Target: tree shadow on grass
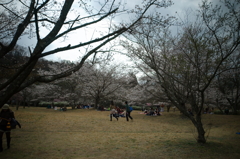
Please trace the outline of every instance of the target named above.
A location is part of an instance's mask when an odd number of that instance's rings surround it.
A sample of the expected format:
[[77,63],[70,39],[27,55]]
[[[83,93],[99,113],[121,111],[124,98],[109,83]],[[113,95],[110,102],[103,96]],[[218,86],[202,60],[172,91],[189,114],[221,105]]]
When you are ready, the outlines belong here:
[[[174,143],[175,144],[174,148],[178,150],[176,150],[182,158],[186,157],[187,153],[189,158],[189,153],[195,156],[193,157],[195,158],[228,158],[232,159],[238,158],[240,157],[240,153],[239,148],[240,150],[240,145],[237,146],[228,142],[210,141],[210,139],[207,143],[203,144],[198,143],[194,140],[179,140]],[[171,144],[172,146],[173,144],[173,143]]]

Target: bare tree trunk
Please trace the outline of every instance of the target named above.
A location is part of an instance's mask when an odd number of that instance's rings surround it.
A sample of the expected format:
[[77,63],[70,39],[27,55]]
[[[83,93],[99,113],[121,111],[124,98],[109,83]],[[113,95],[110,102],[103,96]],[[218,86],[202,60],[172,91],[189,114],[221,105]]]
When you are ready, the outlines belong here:
[[228,97],[227,100],[229,103],[232,109],[232,113],[233,115],[237,115],[239,113],[237,112],[238,102],[237,104],[238,100],[237,101],[238,97],[237,96],[234,100],[230,100]]
[[233,103],[232,108],[232,114],[234,115],[238,115],[238,112],[237,109],[238,111],[237,106],[238,106],[237,103]]
[[27,103],[28,109],[30,106],[30,101],[28,101]]
[[195,125],[197,129],[198,135],[197,142],[200,143],[206,143],[205,134],[205,133],[202,123],[201,119],[201,115],[198,115],[197,113],[196,120],[196,125]]
[[220,106],[219,105],[218,99],[216,99],[217,105],[216,103],[216,107],[220,110],[221,114],[225,114],[224,113]]
[[170,110],[170,107],[172,106],[168,105],[167,108],[167,112],[171,111]]
[[16,101],[16,110],[20,109],[19,108],[20,102],[18,101]]
[[97,106],[99,102],[100,98],[98,97],[96,97],[94,107],[94,109],[97,109]]
[[75,109],[76,104],[74,99],[73,103],[72,108],[73,109]]

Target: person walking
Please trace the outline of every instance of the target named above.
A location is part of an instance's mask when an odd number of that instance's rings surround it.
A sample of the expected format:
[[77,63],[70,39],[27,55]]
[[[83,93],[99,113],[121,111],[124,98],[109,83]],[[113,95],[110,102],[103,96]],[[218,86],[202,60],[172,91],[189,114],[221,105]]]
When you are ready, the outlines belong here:
[[115,106],[113,101],[111,101],[110,104],[110,112],[111,110],[110,115],[110,121],[112,121],[112,116],[114,116],[117,120],[118,122],[118,116],[116,108],[116,106]]
[[129,121],[128,117],[129,118],[133,121],[133,119],[130,114],[131,114],[131,111],[127,101],[125,101],[126,115],[126,121]]
[[11,136],[10,138],[11,131],[11,127],[10,123],[13,117],[14,118],[15,118],[14,113],[11,109],[10,109],[8,104],[4,104],[0,113],[0,152],[4,151],[3,150],[2,143],[3,134],[5,133],[6,134],[7,142],[7,146],[8,150],[10,147]]

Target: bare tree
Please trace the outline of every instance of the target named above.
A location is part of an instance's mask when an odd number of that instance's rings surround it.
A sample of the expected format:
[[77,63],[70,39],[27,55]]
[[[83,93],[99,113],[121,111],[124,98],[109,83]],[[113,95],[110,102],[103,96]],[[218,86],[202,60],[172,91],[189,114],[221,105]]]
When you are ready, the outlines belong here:
[[[118,28],[112,28],[114,17],[120,13],[131,13],[114,0],[106,1],[99,1],[99,9],[93,8],[87,3],[81,0],[77,5],[78,7],[74,9],[73,4],[75,0],[54,1],[46,0],[40,1],[30,0],[32,1],[24,0],[19,1],[10,1],[7,3],[0,3],[1,9],[4,9],[5,14],[1,18],[6,18],[6,23],[1,24],[8,26],[10,21],[14,22],[13,27],[9,27],[5,32],[3,28],[3,34],[0,34],[0,59],[4,58],[11,50],[13,50],[17,43],[24,34],[36,40],[35,46],[32,47],[28,46],[29,56],[27,61],[18,66],[18,68],[12,76],[2,83],[0,85],[0,108],[14,94],[20,91],[26,87],[36,82],[50,82],[60,78],[67,77],[81,68],[86,59],[93,55],[97,54],[103,46],[116,38],[126,31],[133,27],[139,20],[143,18],[148,9],[153,6],[161,7],[165,7],[169,5],[169,2],[154,0],[143,1],[142,8],[138,6],[134,12],[137,17],[130,22],[132,23],[126,23],[118,26]],[[32,74],[33,71],[39,59],[47,56],[61,52],[91,45],[92,43],[92,47],[87,48],[86,53],[81,54],[81,58],[79,62],[76,66],[55,74],[46,76],[42,75]],[[100,35],[99,37],[95,37],[85,41],[76,40],[76,43],[47,50],[47,47],[61,39],[67,38],[70,33],[75,33],[76,30],[85,29],[109,18],[110,18],[109,31]],[[75,12],[81,9],[81,13]],[[70,18],[70,14],[76,16]],[[13,8],[15,4],[17,7]],[[1,27],[6,29],[3,25]],[[10,17],[14,17],[11,20]]]
[[[150,77],[154,77],[153,80],[161,86],[169,100],[185,115],[190,119],[197,130],[197,135],[196,139],[198,143],[206,143],[205,132],[201,119],[201,115],[205,100],[205,91],[218,74],[218,70],[227,59],[232,55],[239,45],[240,41],[239,30],[239,12],[237,9],[240,5],[239,1],[230,2],[226,1],[223,4],[226,10],[222,10],[221,6],[214,6],[206,1],[203,1],[203,3],[200,7],[199,14],[195,17],[196,21],[187,23],[183,25],[182,32],[179,32],[177,36],[171,37],[170,32],[161,25],[145,22],[150,25],[143,25],[132,32],[132,36],[128,39],[136,43],[135,44],[125,41],[123,44],[131,54],[133,58],[138,59],[137,63],[138,67]],[[189,112],[190,108],[195,114],[193,117]]]

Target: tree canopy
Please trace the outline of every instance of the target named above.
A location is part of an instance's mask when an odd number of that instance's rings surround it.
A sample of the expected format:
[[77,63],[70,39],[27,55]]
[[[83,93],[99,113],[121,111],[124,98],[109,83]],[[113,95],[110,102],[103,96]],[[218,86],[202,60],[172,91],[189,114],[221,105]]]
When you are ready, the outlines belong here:
[[[36,82],[51,82],[57,79],[69,76],[81,68],[86,60],[92,56],[94,57],[99,52],[105,52],[110,50],[101,50],[102,47],[136,25],[139,20],[146,17],[144,16],[150,7],[166,7],[172,3],[170,2],[151,0],[143,1],[142,6],[136,6],[135,10],[128,10],[122,3],[118,3],[114,0],[106,1],[99,1],[97,9],[91,6],[90,2],[86,2],[82,0],[76,1],[72,0],[56,1],[44,0],[40,1],[30,0],[32,1],[23,0],[19,1],[9,1],[5,3],[0,3],[0,7],[4,9],[1,15],[2,24],[1,22],[0,53],[0,59],[3,59],[15,49],[15,47],[21,38],[25,35],[36,41],[34,46],[28,46],[28,55],[25,61],[20,62],[15,66],[15,70],[11,77],[3,79],[0,86],[0,107],[6,102],[16,93]],[[80,52],[80,58],[77,65],[50,75],[44,76],[46,75],[37,74],[34,70],[39,60],[44,57],[61,52],[82,47],[88,47],[84,53]],[[104,20],[109,20],[109,23],[107,23],[108,31],[103,33],[98,36],[81,41],[83,39],[76,39],[76,43],[72,44],[65,44],[64,46],[50,47],[55,42],[59,40],[64,40],[72,34],[77,33],[74,31],[88,29]],[[124,13],[133,14],[135,18],[128,22],[123,22],[117,23],[117,15]],[[11,69],[13,66],[0,65],[6,69]]]

